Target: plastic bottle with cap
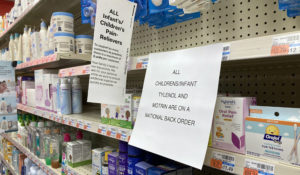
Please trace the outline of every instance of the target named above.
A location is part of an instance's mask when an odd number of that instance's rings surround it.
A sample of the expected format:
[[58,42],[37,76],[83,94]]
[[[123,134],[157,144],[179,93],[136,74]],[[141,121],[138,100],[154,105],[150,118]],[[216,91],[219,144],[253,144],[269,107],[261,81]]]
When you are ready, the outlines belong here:
[[72,111],[75,115],[76,114],[82,113],[82,90],[80,82],[80,79],[78,77],[74,77],[72,83]]
[[61,114],[71,114],[72,112],[71,95],[71,88],[69,82],[68,84],[68,79],[65,78],[61,80],[60,89],[60,94],[59,92],[60,98],[60,108]]
[[9,59],[10,61],[14,61],[15,60],[14,47],[14,35],[12,34],[10,35],[9,48],[10,58]]
[[36,121],[31,121],[30,126],[29,124],[28,138],[29,142],[28,143],[28,148],[29,148],[31,152],[35,153],[36,151],[36,136],[35,138],[36,130],[36,125],[37,125]]
[[43,159],[44,157],[43,145],[44,127],[44,121],[40,121],[39,120],[37,129],[36,134],[36,154],[39,158]]
[[51,125],[53,125],[47,122],[46,123],[47,127],[45,128],[44,132],[43,143],[44,147],[41,149],[43,149],[46,165],[51,165],[50,147],[51,139],[51,128],[47,126],[50,124]]
[[62,161],[61,166],[62,166],[61,170],[61,174],[64,175],[65,175],[65,171],[67,164],[67,156],[66,158],[67,152],[67,143],[71,141],[71,138],[69,133],[65,133],[64,136],[64,141],[62,145]]
[[18,48],[19,36],[20,36],[19,33],[15,33],[14,38],[13,44],[14,46],[14,51],[13,49],[14,56],[14,60],[12,61],[20,61],[21,59],[17,57],[18,52]]
[[39,32],[40,38],[40,50],[41,56],[46,56],[47,54],[45,53],[49,50],[48,47],[49,49],[48,45],[47,32],[47,29],[48,31],[46,23],[44,21],[43,19],[40,25],[40,34]]

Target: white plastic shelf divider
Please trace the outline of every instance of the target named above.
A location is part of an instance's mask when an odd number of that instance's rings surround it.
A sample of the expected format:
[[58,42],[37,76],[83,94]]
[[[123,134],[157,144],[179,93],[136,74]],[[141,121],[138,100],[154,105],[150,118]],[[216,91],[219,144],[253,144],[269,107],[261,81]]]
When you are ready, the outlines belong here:
[[105,136],[124,141],[128,142],[130,138],[131,132],[132,130],[104,124],[100,123],[100,112],[98,108],[96,109],[90,109],[84,108],[88,112],[83,112],[82,114],[78,114],[64,115],[41,110],[33,107],[27,106],[20,104],[16,107],[20,110],[51,120],[62,124],[71,126],[80,129],[99,134]]
[[244,155],[227,151],[222,150],[209,147],[208,147],[204,164],[207,166],[211,166],[211,161],[213,153],[214,152],[218,152],[225,155],[225,156],[228,155],[233,156],[235,160],[234,171],[231,173],[238,174],[244,174],[245,163],[245,159],[249,159],[261,162],[268,164],[271,164],[275,166],[275,169],[274,174],[277,175],[289,174],[290,175],[299,175],[300,173],[300,167],[294,166],[289,165],[281,163],[280,162],[268,159],[259,158],[247,155]]
[[[22,152],[30,159],[36,164],[45,172],[49,175],[60,175],[61,173],[61,168],[56,168],[58,169],[51,168],[51,166],[47,166],[44,159],[40,159],[36,156],[28,149],[19,143],[16,139],[12,138],[9,134],[2,134],[2,136],[8,140]],[[72,168],[68,166],[67,167],[68,174],[77,175],[91,175],[92,173],[92,165],[84,165],[86,166],[75,167],[77,168]]]
[[0,158],[5,165],[6,165],[10,172],[14,175],[18,175],[18,171],[17,173],[16,171],[12,166],[12,165],[7,162],[4,158],[3,154],[1,152],[0,154]]

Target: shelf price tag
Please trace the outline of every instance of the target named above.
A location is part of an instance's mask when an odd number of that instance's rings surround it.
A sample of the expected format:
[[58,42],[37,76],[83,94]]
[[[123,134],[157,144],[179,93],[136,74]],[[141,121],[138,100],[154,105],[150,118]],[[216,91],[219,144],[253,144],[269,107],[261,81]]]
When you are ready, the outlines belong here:
[[82,129],[90,131],[91,129],[91,123],[86,121],[84,125],[84,128]]
[[219,169],[227,172],[234,173],[235,163],[235,156],[225,153],[224,153],[213,151],[210,163],[211,166],[217,169]]
[[84,128],[84,125],[83,121],[79,120],[77,123],[76,127],[82,129]]
[[98,128],[98,131],[97,132],[102,135],[107,135],[107,126],[106,125],[102,125],[100,124]]
[[127,131],[120,129],[119,128],[119,133],[117,135],[117,139],[124,141],[127,141],[127,135],[128,135]]
[[71,119],[71,126],[76,127],[77,123],[76,125],[76,120],[75,119]]
[[113,138],[116,138],[118,131],[118,129],[113,127],[110,127],[109,130],[110,135],[109,136]]
[[300,53],[300,33],[296,33],[298,34],[293,34],[282,36],[274,37],[273,39],[273,43],[271,51],[271,54],[272,56],[277,55],[281,55],[296,54]]
[[57,115],[56,116],[56,120],[55,121],[59,123],[61,123],[61,117]]
[[244,174],[245,175],[274,175],[275,171],[275,165],[259,161],[251,159],[245,159]]

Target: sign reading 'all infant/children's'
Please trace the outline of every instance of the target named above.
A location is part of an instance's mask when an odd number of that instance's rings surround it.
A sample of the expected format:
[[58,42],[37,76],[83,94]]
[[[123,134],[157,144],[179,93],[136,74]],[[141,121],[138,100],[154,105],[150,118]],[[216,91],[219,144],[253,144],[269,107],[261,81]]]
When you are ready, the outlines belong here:
[[148,67],[145,78],[144,87],[135,126],[131,136],[129,144],[191,166],[201,169],[202,167],[206,152],[217,94],[218,85],[223,48],[221,44],[176,51],[160,53],[150,54]]
[[89,83],[88,102],[112,104],[115,105],[120,105],[124,104],[124,98],[126,83],[127,69],[127,65],[129,58],[132,32],[133,28],[136,4],[125,0],[97,0],[97,10],[95,24],[92,59],[91,62],[91,70]]

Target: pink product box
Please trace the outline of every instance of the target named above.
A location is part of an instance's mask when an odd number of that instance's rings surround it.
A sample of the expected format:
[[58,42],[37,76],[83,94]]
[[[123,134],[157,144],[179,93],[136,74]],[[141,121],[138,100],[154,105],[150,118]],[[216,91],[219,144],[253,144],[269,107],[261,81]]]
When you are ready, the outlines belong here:
[[22,92],[23,90],[22,95],[22,103],[23,105],[27,105],[28,103],[28,98],[27,89],[33,89],[35,88],[35,84],[34,81],[22,81]]
[[245,154],[245,119],[249,114],[249,109],[250,105],[256,105],[256,99],[251,97],[218,97],[216,103],[214,114],[213,124],[212,129],[212,147],[238,153]]
[[35,94],[36,108],[47,111],[53,112],[54,108],[53,104],[54,100],[51,100],[52,94],[51,95],[52,91],[50,89],[52,82],[52,77],[53,74],[57,74],[58,72],[57,70],[47,69],[42,69],[40,70],[35,70],[35,86],[36,92]]

